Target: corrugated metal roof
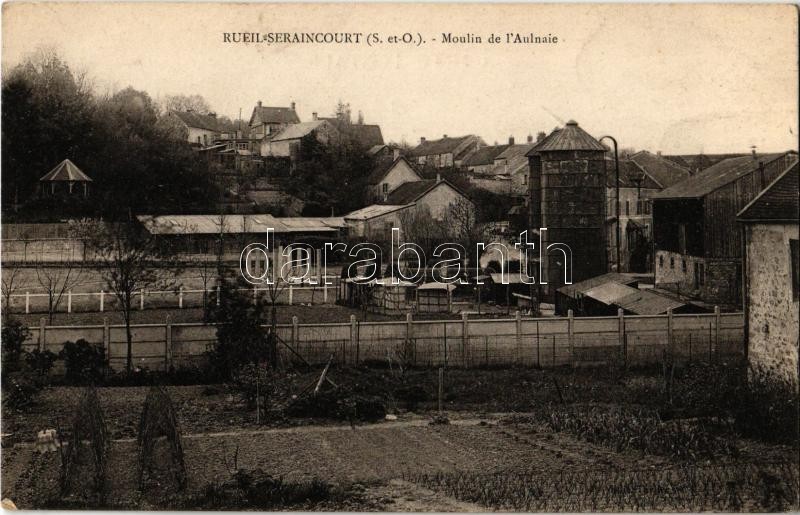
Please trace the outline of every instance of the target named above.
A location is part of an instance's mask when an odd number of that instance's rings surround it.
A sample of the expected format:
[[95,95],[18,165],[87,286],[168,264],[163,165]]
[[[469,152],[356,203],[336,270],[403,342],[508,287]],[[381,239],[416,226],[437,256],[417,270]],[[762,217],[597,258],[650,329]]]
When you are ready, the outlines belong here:
[[792,153],[786,151],[785,153],[750,155],[727,159],[720,162],[664,190],[653,195],[653,198],[673,199],[678,198],[700,198],[744,176],[757,170],[760,164],[766,164]]
[[615,304],[619,299],[636,293],[638,289],[615,282],[605,282],[586,291],[585,295],[608,305]]
[[656,315],[666,313],[668,309],[675,309],[685,306],[686,304],[659,294],[649,290],[637,290],[629,295],[616,300],[614,304],[625,310],[638,315]]
[[614,282],[625,285],[629,285],[637,282],[637,280],[628,276],[614,272],[603,274],[571,285],[567,285],[559,289],[558,292],[569,297],[576,298],[580,294],[584,294],[591,289],[607,282]]
[[366,220],[374,218],[399,210],[409,207],[409,205],[394,205],[375,204],[368,206],[352,212],[344,216],[344,219],[349,220]]
[[45,182],[65,181],[70,182],[92,182],[92,180],[72,162],[68,159],[65,159],[39,180]]
[[267,214],[247,214],[245,215],[190,215],[163,215],[159,216],[143,215],[137,217],[147,230],[152,234],[172,235],[187,234],[216,234],[221,231],[226,234],[257,233],[266,233],[268,228],[272,228],[275,233],[308,232],[332,232],[347,226],[343,217],[325,217],[317,218],[297,217],[277,218]]
[[539,152],[558,151],[581,150],[607,151],[607,149],[597,140],[581,128],[575,120],[570,120],[563,129],[555,130],[540,142],[534,146],[530,152]]
[[739,221],[748,222],[788,222],[797,224],[800,216],[800,201],[798,197],[799,179],[798,162],[796,161],[741,211],[738,216]]

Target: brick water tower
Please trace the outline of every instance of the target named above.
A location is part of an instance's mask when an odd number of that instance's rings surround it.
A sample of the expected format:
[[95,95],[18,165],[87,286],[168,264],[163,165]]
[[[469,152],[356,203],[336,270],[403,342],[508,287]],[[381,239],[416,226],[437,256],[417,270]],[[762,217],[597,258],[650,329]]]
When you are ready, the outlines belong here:
[[[527,154],[530,166],[530,224],[532,229],[547,228],[543,235],[543,248],[553,243],[562,243],[568,245],[572,252],[572,284],[606,273],[606,161],[603,156],[607,149],[597,140],[579,127],[577,122],[570,120],[563,129],[556,129],[542,140]],[[552,301],[555,291],[565,284],[563,268],[565,259],[562,252],[550,250],[542,264],[542,276],[549,284],[540,291],[544,298]]]

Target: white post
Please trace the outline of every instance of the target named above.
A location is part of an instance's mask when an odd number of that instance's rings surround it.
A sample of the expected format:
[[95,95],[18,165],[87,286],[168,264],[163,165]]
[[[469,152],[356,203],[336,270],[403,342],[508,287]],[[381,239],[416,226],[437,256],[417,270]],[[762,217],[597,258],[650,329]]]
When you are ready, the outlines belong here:
[[72,311],[72,293],[70,289],[67,293],[67,313],[71,313]]
[[25,313],[28,314],[30,313],[30,294],[27,290],[25,293]]
[[179,288],[179,309],[182,309],[183,307],[184,294],[182,286],[180,287]]
[[323,295],[323,303],[327,303],[328,299],[327,279],[325,275],[322,275]]
[[288,297],[288,304],[291,305],[292,305],[293,299],[293,288],[291,283],[289,284]]
[[220,285],[217,285],[216,288],[216,305],[220,307],[221,301],[220,297],[221,289]]
[[568,309],[568,333],[569,355],[569,361],[571,365],[573,365],[574,353],[574,313],[572,309]]
[[144,302],[145,292],[143,288],[141,289],[140,290],[140,307],[139,305],[140,310],[143,310],[144,308]]
[[100,298],[100,302],[99,311],[102,312],[104,311],[104,297],[105,293],[104,290],[101,290],[99,294]]
[[517,362],[516,365],[521,365],[522,361],[522,328],[521,313],[518,309],[515,312],[516,338],[516,358]]
[[257,302],[257,296],[258,290],[257,286],[254,286],[253,291],[253,304],[256,304]]

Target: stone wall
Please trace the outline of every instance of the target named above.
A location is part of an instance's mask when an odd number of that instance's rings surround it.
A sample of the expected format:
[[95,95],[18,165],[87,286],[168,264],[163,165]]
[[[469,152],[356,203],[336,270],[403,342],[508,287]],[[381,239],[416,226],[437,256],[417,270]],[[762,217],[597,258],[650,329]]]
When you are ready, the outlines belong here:
[[746,242],[747,246],[747,267],[748,337],[749,359],[755,370],[761,373],[776,375],[797,384],[798,378],[798,314],[800,307],[797,299],[793,298],[789,239],[798,239],[798,225],[759,225],[747,226]]

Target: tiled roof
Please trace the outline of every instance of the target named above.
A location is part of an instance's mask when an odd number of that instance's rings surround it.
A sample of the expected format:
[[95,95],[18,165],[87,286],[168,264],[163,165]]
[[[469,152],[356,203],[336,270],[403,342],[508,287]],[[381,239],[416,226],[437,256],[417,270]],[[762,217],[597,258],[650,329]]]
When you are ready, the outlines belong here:
[[[619,185],[624,188],[633,188],[638,187],[644,189],[662,189],[635,161],[619,159],[620,168]],[[606,158],[606,186],[609,188],[615,188],[615,163],[613,159]],[[641,178],[641,184],[637,184],[638,178]]]
[[425,194],[429,190],[436,186],[437,182],[434,178],[433,180],[424,180],[408,182],[399,186],[389,194],[385,204],[394,205],[403,205],[412,203]]
[[480,148],[468,157],[464,162],[464,166],[475,166],[488,165],[492,164],[497,157],[499,155],[509,148],[509,145],[494,145]]
[[513,175],[522,170],[527,171],[529,164],[529,160],[526,154],[536,145],[532,143],[526,144],[511,145],[504,151],[495,158],[495,166],[486,173],[488,175]]
[[436,140],[427,140],[411,150],[409,154],[416,157],[423,156],[445,154],[453,152],[461,145],[475,136],[467,135],[468,136],[454,137],[449,137]]
[[630,160],[634,161],[641,167],[663,188],[668,188],[673,185],[686,179],[690,176],[689,170],[673,161],[646,151],[640,151],[630,157]]
[[360,124],[344,123],[340,119],[333,117],[320,117],[319,120],[325,120],[329,122],[340,131],[343,136],[349,137],[353,140],[357,141],[362,147],[370,149],[373,147],[384,144],[380,126],[372,124]]
[[700,198],[756,170],[761,163],[765,164],[777,159],[784,157],[787,153],[748,155],[724,160],[654,195],[653,198]]
[[92,182],[92,180],[71,161],[69,159],[65,159],[39,180],[45,182],[61,181],[74,182]]
[[745,222],[792,222],[797,224],[800,216],[800,202],[798,198],[799,178],[798,163],[796,160],[789,168],[745,207],[738,215],[738,220]]
[[531,152],[563,151],[576,150],[592,150],[605,152],[607,149],[597,140],[581,128],[576,121],[570,120],[563,129],[555,130],[541,141],[535,145]]
[[296,112],[292,107],[279,107],[257,106],[254,108],[250,121],[250,125],[258,125],[263,123],[272,124],[295,124],[300,122]]
[[206,114],[202,114],[192,111],[171,111],[171,114],[176,116],[188,127],[198,128],[212,131],[219,132],[220,128],[217,118],[214,116]]
[[724,154],[704,154],[677,155],[664,155],[663,157],[676,163],[692,171],[699,171],[714,165],[723,160],[735,157],[740,157],[746,155],[742,153]]
[[371,184],[374,185],[379,183],[401,160],[414,172],[419,176],[419,173],[412,164],[407,161],[404,157],[400,156],[395,161],[378,163],[369,175],[367,179],[367,184]]

